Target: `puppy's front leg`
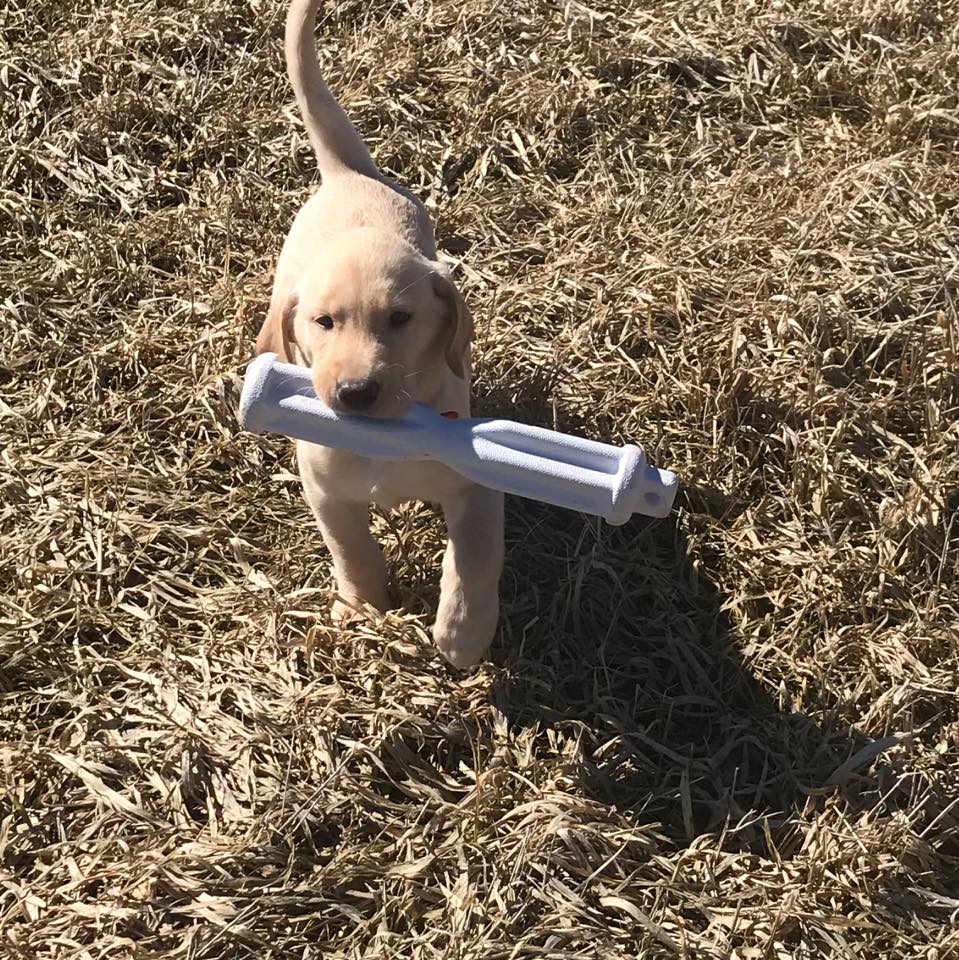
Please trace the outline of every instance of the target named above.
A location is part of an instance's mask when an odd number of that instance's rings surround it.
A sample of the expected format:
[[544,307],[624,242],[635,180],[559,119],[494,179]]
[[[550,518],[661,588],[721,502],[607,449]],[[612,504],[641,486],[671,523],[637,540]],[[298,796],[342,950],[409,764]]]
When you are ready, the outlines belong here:
[[433,634],[436,645],[454,666],[464,668],[477,663],[492,643],[499,615],[499,587],[504,551],[504,499],[502,493],[472,485],[442,503],[448,529],[448,545],[444,557],[439,606]]
[[368,506],[364,504],[336,499],[309,497],[310,504],[332,558],[334,575],[339,599],[335,602],[332,611],[334,619],[340,621],[349,619],[357,606],[366,603],[383,612],[389,608],[388,575],[383,555],[369,528]]

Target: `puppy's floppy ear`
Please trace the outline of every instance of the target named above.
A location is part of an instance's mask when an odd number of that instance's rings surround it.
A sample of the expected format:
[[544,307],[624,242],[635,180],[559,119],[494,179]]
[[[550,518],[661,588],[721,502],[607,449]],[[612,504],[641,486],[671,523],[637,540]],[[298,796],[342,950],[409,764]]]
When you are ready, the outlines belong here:
[[449,269],[443,264],[436,264],[433,273],[433,285],[435,293],[445,305],[447,317],[445,360],[452,372],[461,379],[466,379],[468,375],[468,360],[466,355],[468,347],[473,338],[474,328],[471,314],[460,292],[453,282]]
[[256,339],[255,350],[256,355],[268,352],[276,353],[281,361],[288,363],[294,362],[291,346],[293,339],[293,320],[298,300],[296,294],[284,297],[273,297],[265,319]]

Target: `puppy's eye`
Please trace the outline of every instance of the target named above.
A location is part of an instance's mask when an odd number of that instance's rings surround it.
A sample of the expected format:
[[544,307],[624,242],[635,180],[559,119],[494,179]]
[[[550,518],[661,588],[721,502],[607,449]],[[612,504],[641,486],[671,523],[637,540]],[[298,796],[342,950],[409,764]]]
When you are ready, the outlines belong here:
[[411,320],[411,316],[408,312],[402,311],[394,311],[389,318],[389,323],[392,328],[398,328],[404,326]]
[[314,322],[318,324],[322,328],[326,330],[331,330],[334,326],[333,318],[328,315],[320,315],[314,318]]

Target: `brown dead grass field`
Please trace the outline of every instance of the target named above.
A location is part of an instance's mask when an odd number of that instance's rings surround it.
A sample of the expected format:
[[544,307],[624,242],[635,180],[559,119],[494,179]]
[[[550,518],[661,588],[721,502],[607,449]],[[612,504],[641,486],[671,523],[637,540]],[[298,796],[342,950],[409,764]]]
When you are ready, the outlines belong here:
[[959,153],[959,6],[952,0],[666,0],[650,3],[513,0],[331,0],[316,31],[326,74],[383,168],[423,196],[477,318],[477,410],[617,442],[634,438],[685,480],[680,505],[668,521],[635,520],[621,528],[528,501],[509,502],[502,626],[487,663],[467,675],[448,669],[428,640],[444,531],[433,509],[419,504],[375,516],[406,610],[341,633],[329,626],[330,566],[299,490],[288,441],[240,433],[233,411],[283,234],[317,177],[280,57],[283,9],[275,0],[6,0],[0,54],[0,635],[0,955],[11,960],[130,958],[689,958],[771,960],[944,958],[959,955]]

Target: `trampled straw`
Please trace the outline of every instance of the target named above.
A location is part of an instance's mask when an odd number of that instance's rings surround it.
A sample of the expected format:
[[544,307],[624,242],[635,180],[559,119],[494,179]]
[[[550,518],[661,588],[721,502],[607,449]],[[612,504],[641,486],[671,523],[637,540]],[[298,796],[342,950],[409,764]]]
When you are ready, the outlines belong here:
[[329,2],[317,32],[326,74],[383,166],[431,203],[440,241],[477,319],[475,409],[621,443],[638,436],[688,489],[674,520],[612,530],[592,519],[518,499],[509,505],[502,627],[490,664],[466,679],[446,670],[429,639],[443,522],[425,506],[373,516],[405,611],[340,632],[328,623],[329,563],[301,494],[288,441],[243,435],[235,420],[237,387],[268,299],[272,263],[315,170],[280,62],[281,8],[274,1],[2,3],[0,216],[0,955],[12,958],[254,960],[553,960],[635,958],[946,960],[955,953],[959,774],[959,437],[958,433],[956,5],[939,0],[777,2]]

